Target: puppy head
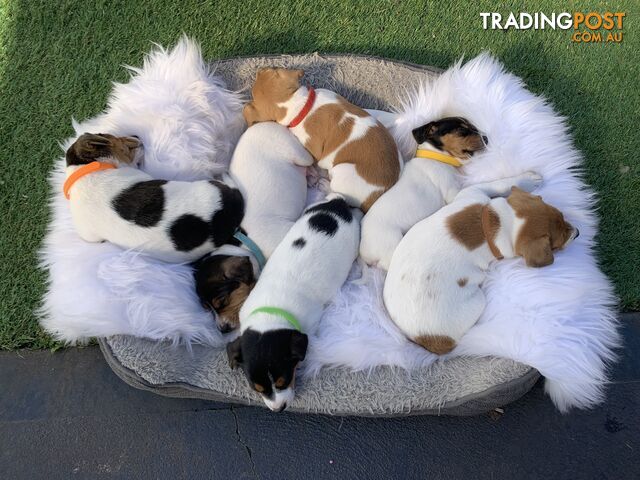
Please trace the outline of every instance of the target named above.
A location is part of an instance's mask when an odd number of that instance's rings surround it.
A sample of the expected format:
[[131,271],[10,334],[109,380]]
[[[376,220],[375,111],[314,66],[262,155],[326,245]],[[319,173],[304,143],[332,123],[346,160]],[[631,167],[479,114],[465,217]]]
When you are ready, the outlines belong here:
[[241,367],[251,388],[260,394],[265,404],[273,411],[279,412],[285,409],[295,396],[295,371],[298,363],[304,360],[308,344],[308,336],[293,329],[281,329],[258,332],[249,328],[238,338],[227,345],[228,360],[231,368]]
[[462,117],[448,117],[424,125],[413,130],[412,133],[418,145],[427,142],[434,147],[460,159],[466,159],[470,157],[477,151],[483,150],[488,143],[488,139],[480,134],[475,126]]
[[132,136],[124,137],[118,137],[108,134],[99,134],[83,133],[69,148],[66,153],[67,166],[74,165],[84,165],[100,159],[118,166],[122,164],[137,166],[141,162],[143,154],[142,142],[136,137]]
[[257,122],[268,121],[279,121],[286,115],[286,109],[280,107],[276,104],[286,102],[300,87],[300,81],[304,74],[304,70],[294,70],[279,68],[265,68],[258,71],[252,91],[253,101],[244,106],[243,115],[249,127]]
[[197,294],[204,308],[215,311],[217,328],[223,333],[227,333],[239,327],[239,313],[241,308],[256,282],[252,264],[248,256],[213,255],[203,259],[196,263],[194,273]]
[[517,234],[514,249],[516,255],[523,256],[528,267],[542,267],[552,264],[554,260],[553,252],[565,247],[579,235],[579,231],[565,220],[562,213],[554,207],[545,203],[540,196],[530,194],[514,186],[507,200],[517,216],[525,221]]

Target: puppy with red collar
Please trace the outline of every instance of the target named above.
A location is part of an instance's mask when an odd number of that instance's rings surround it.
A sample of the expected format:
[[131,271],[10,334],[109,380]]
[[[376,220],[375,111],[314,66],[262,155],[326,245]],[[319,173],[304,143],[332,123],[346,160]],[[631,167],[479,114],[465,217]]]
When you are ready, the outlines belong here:
[[475,153],[484,149],[488,139],[479,133],[478,129],[464,118],[456,117],[449,117],[415,128],[412,133],[418,145],[416,156],[406,164],[399,181],[376,202],[363,218],[360,251],[360,255],[367,264],[388,270],[393,253],[405,233],[418,222],[434,213],[453,199],[460,190],[458,168]]
[[337,196],[309,207],[288,233],[274,252],[240,311],[240,337],[228,344],[227,349],[230,367],[242,367],[251,389],[260,394],[266,405],[273,411],[282,411],[294,399],[295,371],[298,363],[305,359],[308,341],[307,333],[314,331],[327,303],[331,300],[345,281],[357,255],[361,212],[351,209],[345,200]]
[[291,132],[285,127],[274,122],[264,122],[249,127],[239,140],[230,164],[230,173],[245,199],[246,209],[241,226],[244,232],[237,232],[234,236],[238,241],[236,245],[225,245],[197,263],[194,274],[197,292],[203,306],[216,312],[216,323],[220,332],[227,333],[239,326],[239,312],[265,263],[304,210],[307,196],[306,167],[313,165],[313,159]]
[[136,167],[142,159],[142,146],[138,138],[86,133],[77,139],[66,152],[66,179],[64,193],[68,199],[73,221],[78,234],[88,242],[108,241],[126,249],[136,249],[155,258],[169,262],[187,262],[195,260],[217,247],[227,243],[239,226],[244,214],[244,201],[240,192],[219,181],[205,181],[189,182],[156,180]]
[[330,190],[344,196],[351,206],[357,207],[366,212],[382,194],[394,185],[400,176],[401,161],[394,139],[383,125],[366,111],[350,103],[338,94],[326,89],[315,89],[299,84],[305,71],[276,68],[265,68],[258,72],[252,91],[253,100],[245,106],[243,113],[249,126],[257,122],[274,121],[287,126],[311,154],[321,168],[328,170],[331,179]]
[[476,322],[485,309],[485,297],[481,288],[488,268],[492,261],[522,256],[529,267],[542,267],[553,263],[555,252],[565,247],[578,236],[579,231],[567,222],[560,211],[544,202],[541,198],[521,189],[532,191],[541,181],[541,177],[531,172],[516,177],[477,185],[462,190],[453,202],[413,227],[400,242],[393,255],[384,286],[383,299],[389,315],[408,338],[433,353],[442,354],[450,352],[461,338]]

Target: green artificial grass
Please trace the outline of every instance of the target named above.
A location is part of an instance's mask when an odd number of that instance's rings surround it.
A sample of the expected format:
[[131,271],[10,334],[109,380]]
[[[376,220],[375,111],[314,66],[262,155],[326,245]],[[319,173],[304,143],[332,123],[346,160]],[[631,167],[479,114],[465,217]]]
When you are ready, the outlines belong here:
[[480,12],[520,12],[522,1],[493,2],[388,0],[364,1],[285,2],[278,0],[207,2],[191,0],[86,1],[0,0],[0,150],[2,170],[0,177],[0,349],[52,348],[57,345],[40,330],[33,312],[44,292],[45,276],[36,268],[36,253],[48,219],[46,179],[54,158],[61,153],[58,142],[71,134],[70,117],[84,119],[103,110],[112,82],[128,79],[122,64],[138,65],[154,41],[169,47],[185,32],[201,41],[206,59],[264,53],[343,52],[370,54],[445,68],[464,54],[468,59],[486,48],[499,57],[511,71],[523,78],[530,89],[549,98],[559,112],[568,117],[578,148],[586,155],[585,179],[598,193],[602,229],[597,254],[603,269],[613,279],[623,309],[640,308],[640,194],[640,142],[639,47],[636,20],[639,10],[637,0],[576,2],[559,8],[553,0],[540,1],[528,11],[626,11],[622,44],[572,44],[569,31],[483,31]]

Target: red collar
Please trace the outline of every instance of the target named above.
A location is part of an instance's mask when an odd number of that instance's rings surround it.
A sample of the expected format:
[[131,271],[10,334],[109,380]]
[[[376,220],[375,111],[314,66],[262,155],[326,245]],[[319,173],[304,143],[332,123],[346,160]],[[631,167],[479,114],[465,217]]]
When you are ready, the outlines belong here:
[[310,111],[315,101],[316,95],[315,91],[312,87],[308,87],[309,94],[306,102],[302,109],[294,119],[289,123],[288,128],[293,128],[299,125],[304,119]]
[[84,165],[73,172],[66,180],[63,187],[63,193],[68,200],[70,197],[70,190],[73,185],[81,178],[88,174],[99,171],[117,168],[112,164],[95,161],[91,162],[91,163]]

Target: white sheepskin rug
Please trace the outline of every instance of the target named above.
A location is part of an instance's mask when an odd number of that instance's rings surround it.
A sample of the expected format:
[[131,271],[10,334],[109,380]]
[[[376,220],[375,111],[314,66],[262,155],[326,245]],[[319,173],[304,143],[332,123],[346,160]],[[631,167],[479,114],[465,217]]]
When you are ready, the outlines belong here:
[[[491,180],[533,170],[544,176],[544,184],[539,191],[546,201],[561,209],[571,223],[580,229],[580,237],[557,256],[554,265],[540,269],[526,268],[520,259],[495,262],[484,287],[489,303],[478,324],[471,329],[451,355],[505,356],[537,368],[547,379],[546,389],[558,408],[589,407],[602,399],[602,389],[607,380],[606,368],[619,341],[612,286],[598,268],[592,251],[597,227],[593,194],[579,178],[580,154],[573,148],[564,122],[543,99],[528,92],[518,78],[504,71],[499,63],[485,54],[463,65],[459,64],[407,95],[403,105],[398,111],[393,132],[407,158],[416,149],[409,131],[416,126],[446,116],[463,115],[489,136],[489,148],[465,167],[466,183]],[[75,234],[66,201],[60,193],[64,178],[64,159],[59,159],[51,178],[53,219],[41,253],[42,266],[49,271],[49,288],[41,311],[42,325],[58,339],[72,343],[84,341],[90,337],[129,334],[190,345],[195,342],[218,346],[224,343],[209,314],[202,310],[194,292],[190,267],[156,262],[134,252],[124,252],[111,244],[86,244]],[[202,179],[221,173],[226,168],[232,149],[244,126],[241,115],[241,98],[228,90],[206,69],[197,46],[184,37],[171,52],[158,48],[147,57],[141,69],[131,68],[132,78],[127,84],[116,84],[105,113],[75,126],[76,137],[86,131],[139,135],[145,146],[145,169],[157,178]],[[406,340],[386,316],[381,299],[383,273],[355,264],[349,280],[326,311],[304,363],[306,375],[325,367],[344,366],[361,371],[385,364],[406,368],[425,367],[438,358]],[[310,176],[310,184],[324,184],[317,176]],[[66,150],[75,137],[61,146]]]
[[[212,322],[211,315],[201,308],[194,290],[191,268],[186,265],[174,265],[152,260],[133,251],[125,252],[109,243],[95,244],[84,242],[75,232],[66,199],[60,194],[65,177],[65,159],[60,157],[56,162],[50,181],[52,189],[51,205],[53,218],[41,252],[41,266],[49,271],[49,284],[40,313],[42,326],[56,338],[69,343],[84,342],[91,337],[127,334],[158,339],[169,338],[172,342],[189,344],[195,342],[221,346],[224,342]],[[144,169],[156,178],[187,180],[209,179],[226,171],[235,145],[245,126],[242,116],[243,97],[226,89],[222,81],[210,72],[196,43],[183,37],[171,51],[158,47],[145,57],[143,68],[128,67],[132,76],[127,84],[115,84],[106,110],[94,118],[74,125],[75,135],[61,146],[65,151],[83,132],[106,132],[118,135],[138,135],[145,148]]]

